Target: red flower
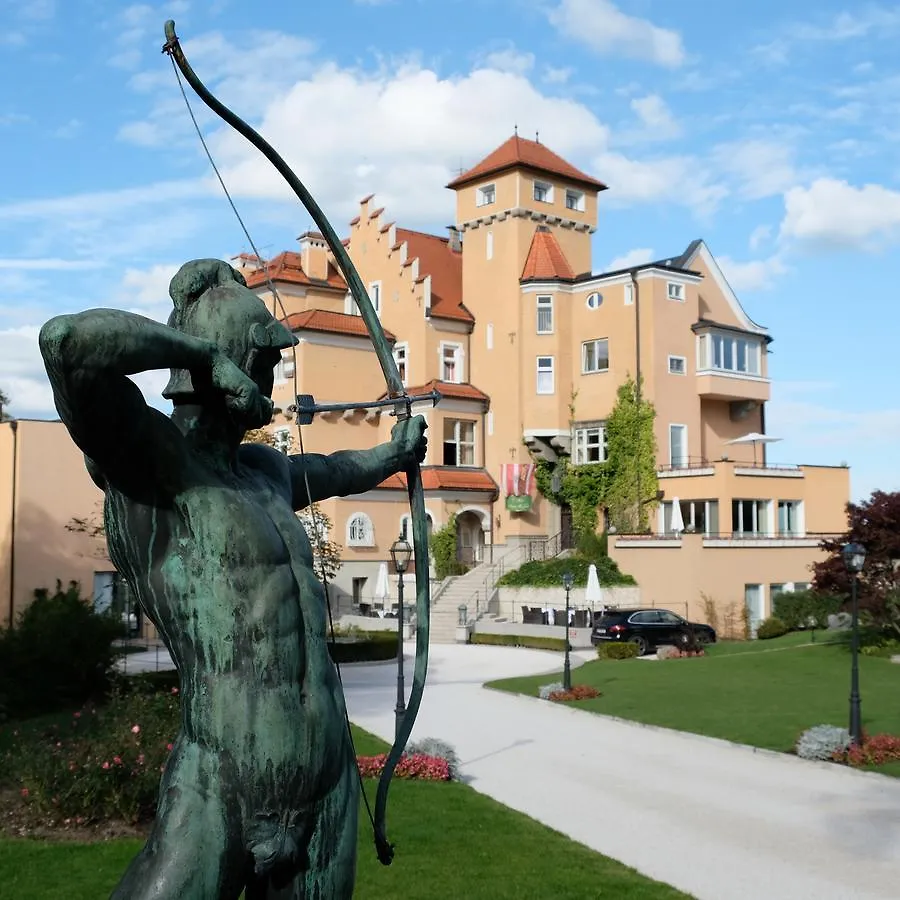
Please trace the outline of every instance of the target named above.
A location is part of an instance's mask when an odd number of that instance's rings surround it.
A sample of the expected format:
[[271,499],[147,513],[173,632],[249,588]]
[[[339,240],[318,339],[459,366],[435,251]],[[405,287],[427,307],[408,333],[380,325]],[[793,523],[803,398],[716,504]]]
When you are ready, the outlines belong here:
[[29,790],[27,787],[23,787],[20,792],[23,798],[27,798],[29,795]]

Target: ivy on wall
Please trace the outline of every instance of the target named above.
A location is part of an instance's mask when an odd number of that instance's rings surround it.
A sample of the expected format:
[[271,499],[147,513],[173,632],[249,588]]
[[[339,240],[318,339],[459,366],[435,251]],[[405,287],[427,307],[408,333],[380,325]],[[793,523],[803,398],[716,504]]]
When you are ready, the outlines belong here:
[[430,548],[435,567],[435,576],[439,581],[454,575],[461,574],[462,569],[457,559],[457,519],[454,513],[449,519],[445,526],[433,532],[430,539]]
[[[554,462],[538,460],[536,466],[536,484],[542,495],[557,505],[565,504],[571,507],[573,527],[579,540],[596,532],[600,508],[608,508],[610,523],[621,533],[637,533],[646,531],[649,526],[649,499],[655,497],[658,487],[656,468],[656,442],[653,428],[656,413],[652,404],[639,395],[637,383],[629,377],[618,389],[616,403],[606,422],[607,458],[605,462],[575,465],[568,459],[561,458]],[[575,418],[575,398],[573,394],[570,410],[573,422]],[[554,474],[559,476],[559,491],[553,491]]]

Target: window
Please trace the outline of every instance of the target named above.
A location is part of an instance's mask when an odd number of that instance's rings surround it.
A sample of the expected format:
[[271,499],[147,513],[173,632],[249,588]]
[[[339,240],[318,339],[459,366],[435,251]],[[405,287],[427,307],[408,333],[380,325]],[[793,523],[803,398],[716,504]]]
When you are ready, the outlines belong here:
[[348,519],[347,530],[347,546],[366,547],[374,546],[374,529],[370,518],[365,513],[358,513],[353,515]]
[[660,624],[660,615],[658,611],[652,610],[650,611],[644,611],[635,613],[630,617],[628,621],[633,624],[650,625],[656,625]]
[[768,533],[768,503],[764,500],[732,500],[732,531],[735,536],[754,537],[763,536]]
[[761,343],[755,339],[730,336],[716,333],[701,335],[699,347],[699,369],[714,369],[758,376],[761,372],[760,358],[761,354]]
[[594,310],[599,308],[603,302],[603,295],[597,292],[595,292],[588,295],[586,299],[586,305],[588,309]]
[[[716,535],[719,531],[719,505],[717,500],[684,500],[679,503],[685,533],[697,533],[705,535]],[[662,530],[664,534],[673,534],[672,521],[674,510],[674,501],[667,501],[661,504],[662,512]]]
[[494,245],[493,240],[493,232],[489,230],[486,234],[486,259],[490,261],[493,257],[493,249]]
[[475,422],[466,420],[444,419],[443,465],[452,466],[475,466]]
[[490,322],[486,327],[485,337],[486,341],[486,350],[493,350],[494,326]]
[[553,199],[553,189],[550,183],[535,181],[533,187],[533,199],[539,202],[552,203]]
[[551,356],[537,357],[537,374],[536,393],[546,395],[553,394],[555,390],[554,365],[554,358]]
[[751,636],[756,638],[756,633],[759,625],[765,616],[764,603],[764,586],[761,584],[745,584],[745,604],[750,628]]
[[441,380],[450,383],[462,383],[463,380],[461,359],[462,355],[462,347],[457,344],[441,344]]
[[489,205],[494,203],[496,199],[496,192],[494,183],[482,186],[477,189],[476,204],[478,207]]
[[537,324],[536,329],[538,334],[553,334],[553,300],[552,296],[537,296],[536,309]]
[[[411,544],[414,542],[412,519],[408,513],[401,517],[400,526],[400,536]],[[432,514],[426,510],[426,524],[427,532],[430,538],[433,531],[434,524]]]
[[573,189],[567,189],[565,197],[566,199],[566,208],[575,211],[583,212],[585,208],[584,201],[584,193]]
[[408,384],[408,344],[404,343],[397,343],[393,349],[393,357],[398,369],[401,380],[404,386]]
[[365,577],[354,577],[352,580],[352,602],[354,606],[358,607],[362,601],[364,594],[364,589],[368,579]]
[[380,314],[381,310],[381,282],[374,282],[369,285],[369,293],[372,304],[376,313]]
[[605,461],[607,452],[605,426],[600,424],[592,426],[575,428],[574,435],[573,461],[575,465],[580,465]]
[[624,305],[628,306],[634,304],[634,283],[628,283],[624,285]]
[[582,343],[582,373],[585,374],[603,372],[609,371],[608,339],[597,339]]
[[675,356],[669,355],[668,360],[668,370],[670,374],[682,375],[686,374],[686,358],[681,356]]
[[670,300],[684,302],[685,298],[685,292],[684,285],[680,283],[668,282],[667,285],[667,295]]
[[670,464],[672,468],[683,468],[687,466],[689,461],[688,452],[687,426],[680,424],[670,424],[669,429],[670,457]]
[[792,501],[780,500],[778,503],[778,534],[790,536],[802,536],[803,530],[801,521],[802,505],[801,501]]
[[492,436],[494,432],[494,415],[492,410],[487,413],[487,434]]

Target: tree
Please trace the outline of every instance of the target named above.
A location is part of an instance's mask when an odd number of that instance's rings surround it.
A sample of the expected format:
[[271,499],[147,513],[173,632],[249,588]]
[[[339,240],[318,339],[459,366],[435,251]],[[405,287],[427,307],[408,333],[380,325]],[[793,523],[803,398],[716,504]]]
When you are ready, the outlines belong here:
[[313,504],[297,514],[305,529],[312,545],[313,555],[313,569],[316,576],[322,582],[331,581],[342,565],[341,552],[343,547],[330,539],[330,535],[333,523],[317,504]]
[[821,548],[830,554],[827,559],[814,565],[814,589],[846,597],[850,595],[850,579],[841,552],[847,542],[857,542],[865,546],[867,552],[865,567],[859,577],[859,607],[866,611],[877,627],[894,629],[900,637],[900,510],[900,492],[888,493],[876,490],[867,501],[859,504],[849,503],[847,507],[849,530],[839,538],[822,541]]
[[7,408],[10,403],[9,396],[2,390],[0,390],[0,422],[12,421],[13,417],[7,413]]

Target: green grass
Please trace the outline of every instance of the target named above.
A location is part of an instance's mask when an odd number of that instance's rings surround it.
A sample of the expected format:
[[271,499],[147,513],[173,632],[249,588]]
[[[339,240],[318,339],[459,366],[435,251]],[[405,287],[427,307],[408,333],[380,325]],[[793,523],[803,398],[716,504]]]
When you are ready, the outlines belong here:
[[[670,887],[651,880],[478,793],[463,784],[394,780],[388,807],[388,837],[397,846],[393,866],[383,868],[376,858],[371,829],[363,807],[360,812],[357,896],[369,900],[472,898],[519,900],[523,898],[627,898],[635,900],[674,900],[687,896]],[[94,900],[109,894],[141,843],[130,839],[88,845],[0,839],[0,894],[22,900],[41,900],[64,897],[68,900]],[[363,756],[386,751],[386,745],[367,733],[355,729],[356,750]],[[375,781],[365,784],[374,805]]]
[[[639,660],[589,662],[572,673],[574,682],[591,685],[602,691],[602,697],[578,702],[579,709],[781,751],[791,751],[800,732],[816,724],[846,725],[850,679],[850,655],[842,644],[811,643],[808,635],[791,634],[779,639],[744,643],[730,642],[715,646],[707,657],[658,662]],[[900,667],[883,658],[860,657],[860,677],[864,728],[870,733],[900,733]],[[554,680],[551,675],[496,681],[489,686],[508,691],[536,695],[541,684]],[[900,775],[900,763],[878,770]]]

